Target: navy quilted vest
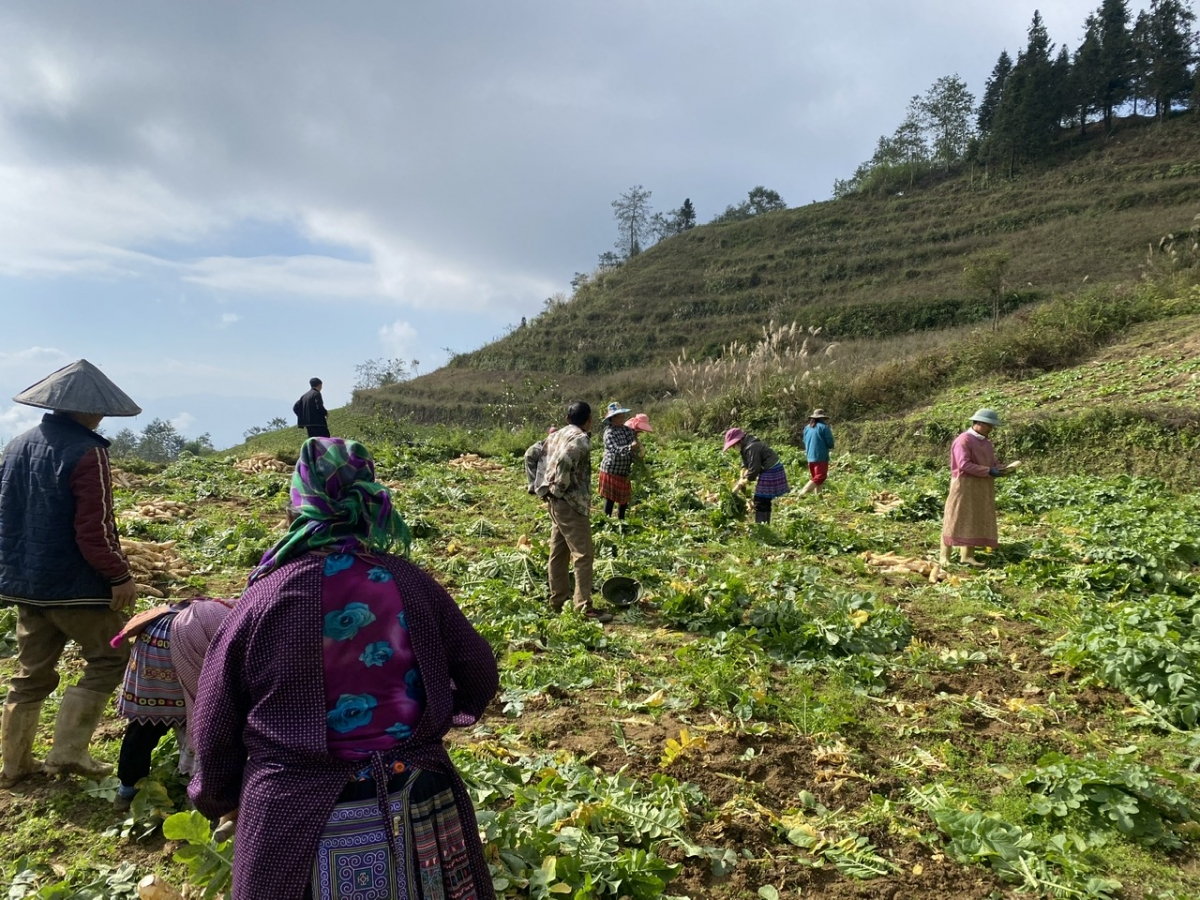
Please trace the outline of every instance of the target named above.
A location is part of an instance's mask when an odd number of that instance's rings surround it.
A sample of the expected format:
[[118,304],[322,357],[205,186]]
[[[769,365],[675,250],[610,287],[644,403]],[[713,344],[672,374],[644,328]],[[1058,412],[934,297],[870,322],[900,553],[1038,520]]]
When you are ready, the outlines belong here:
[[12,440],[5,448],[0,463],[0,596],[6,600],[26,600],[43,606],[50,602],[111,598],[110,583],[86,562],[76,543],[74,532],[75,501],[69,483],[73,469],[86,452],[109,444],[104,438],[65,416],[47,414],[41,424]]

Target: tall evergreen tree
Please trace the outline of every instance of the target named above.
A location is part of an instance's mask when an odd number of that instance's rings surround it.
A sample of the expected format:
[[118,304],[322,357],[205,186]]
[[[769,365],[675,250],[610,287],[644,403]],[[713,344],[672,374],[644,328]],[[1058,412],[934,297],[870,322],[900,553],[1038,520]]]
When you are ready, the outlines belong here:
[[1051,58],[1053,48],[1040,13],[1035,11],[1028,33],[1028,46],[1021,52],[1005,85],[1002,100],[995,114],[992,131],[993,154],[1007,157],[1010,173],[1018,157],[1030,158],[1042,154],[1055,134],[1062,112],[1061,93],[1056,86],[1056,73]]
[[1192,86],[1192,75],[1189,68],[1194,56],[1195,38],[1191,31],[1191,24],[1196,19],[1188,4],[1179,0],[1151,0],[1148,18],[1145,76],[1148,96],[1154,100],[1157,119],[1164,120],[1168,117],[1173,102],[1188,95]]
[[697,215],[694,206],[689,198],[685,198],[684,202],[677,210],[673,211],[674,224],[677,233],[688,230],[696,226],[697,220]]
[[1070,81],[1070,91],[1075,113],[1078,117],[1080,134],[1085,134],[1088,118],[1097,107],[1100,92],[1099,83],[1102,77],[1102,53],[1099,23],[1095,15],[1089,15],[1086,21],[1084,38],[1076,52],[1071,68]]
[[1052,66],[1052,76],[1054,103],[1057,113],[1057,123],[1070,125],[1073,121],[1079,102],[1075,81],[1072,77],[1071,54],[1064,43]]
[[1133,103],[1133,114],[1138,115],[1140,105],[1144,100],[1148,106],[1150,97],[1149,93],[1150,37],[1150,22],[1148,12],[1142,11],[1138,15],[1134,23],[1131,34],[1133,49],[1133,72],[1131,82],[1131,99]]
[[996,112],[1001,102],[1005,85],[1013,69],[1013,61],[1005,49],[1001,54],[986,83],[984,92],[977,115],[977,129],[985,137],[991,132]]
[[1096,12],[1095,21],[1100,50],[1096,75],[1097,108],[1103,111],[1106,130],[1112,131],[1113,110],[1129,99],[1134,75],[1134,46],[1130,26],[1130,16],[1127,0],[1103,0]]

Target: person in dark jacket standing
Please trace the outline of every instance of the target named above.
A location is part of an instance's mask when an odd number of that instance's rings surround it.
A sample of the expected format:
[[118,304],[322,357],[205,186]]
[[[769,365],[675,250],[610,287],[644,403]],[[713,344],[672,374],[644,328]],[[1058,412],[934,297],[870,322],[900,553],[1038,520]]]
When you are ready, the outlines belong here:
[[[0,461],[0,603],[17,605],[18,673],[11,679],[3,710],[2,735],[3,767],[0,784],[11,785],[39,771],[76,773],[95,777],[111,773],[111,766],[91,758],[87,746],[112,693],[122,679],[129,650],[108,643],[127,619],[123,610],[137,602],[137,588],[116,532],[108,454],[109,442],[94,431],[105,416],[134,416],[142,410],[92,363],[79,359],[14,397],[16,402],[52,410],[39,425],[9,442]],[[55,724],[53,745],[43,765],[33,759],[32,748],[43,703],[60,683],[56,665],[69,639],[77,644],[86,664],[80,681],[64,691]]]
[[310,378],[310,390],[303,395],[294,405],[293,410],[297,417],[297,427],[307,428],[307,437],[330,437],[327,421],[327,412],[324,406],[321,394],[323,383],[318,377]]
[[739,428],[733,427],[725,433],[724,452],[736,446],[741,454],[743,466],[740,478],[733,488],[737,493],[751,481],[755,482],[754,497],[755,521],[759,524],[770,524],[773,499],[788,493],[790,489],[782,463],[777,453],[761,440]]

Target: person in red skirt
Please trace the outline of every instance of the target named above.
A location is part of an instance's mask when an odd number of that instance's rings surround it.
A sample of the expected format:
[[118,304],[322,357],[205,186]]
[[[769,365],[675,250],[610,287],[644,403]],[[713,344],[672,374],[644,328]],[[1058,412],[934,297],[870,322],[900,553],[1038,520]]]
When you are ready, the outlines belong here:
[[599,476],[599,493],[605,500],[605,515],[610,517],[615,503],[619,520],[624,520],[631,497],[631,486],[630,475],[634,459],[641,451],[636,432],[626,425],[629,409],[621,407],[619,403],[613,402],[608,405],[604,419],[605,427],[603,442],[604,447]]

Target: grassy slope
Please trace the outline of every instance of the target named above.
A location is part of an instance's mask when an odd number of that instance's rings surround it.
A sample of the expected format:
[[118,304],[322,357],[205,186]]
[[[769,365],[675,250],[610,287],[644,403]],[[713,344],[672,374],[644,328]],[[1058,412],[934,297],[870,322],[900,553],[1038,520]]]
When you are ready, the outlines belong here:
[[1158,478],[1182,487],[1193,486],[1200,461],[1200,315],[1187,315],[1139,326],[1080,365],[1025,378],[992,376],[936,392],[929,402],[905,413],[844,424],[839,430],[847,447],[882,454],[895,459],[941,461],[948,441],[963,425],[964,417],[983,405],[1002,410],[1007,424],[1001,439],[1008,445],[1010,456],[1035,460],[1042,470],[1065,474],[1083,469],[1098,474],[1135,474]]
[[[838,458],[828,493],[815,503],[791,496],[778,503],[776,526],[765,534],[723,517],[702,497],[736,468],[710,444],[657,437],[624,535],[598,521],[599,574],[628,573],[643,581],[645,600],[609,629],[544,615],[541,591],[546,554],[545,511],[522,491],[519,459],[510,455],[493,468],[467,471],[446,466],[452,443],[375,444],[381,477],[398,484],[398,504],[420,535],[413,556],[449,586],[502,657],[502,694],[481,729],[459,738],[463,766],[503,783],[527,766],[531,803],[562,801],[557,824],[614,831],[622,848],[643,845],[684,866],[667,893],[727,899],[753,896],[762,884],[813,898],[989,898],[1004,887],[987,868],[955,862],[938,830],[910,792],[919,787],[953,790],[955,807],[992,812],[1041,841],[1067,827],[1083,833],[1095,827],[1079,815],[1065,823],[1038,819],[1021,778],[1049,751],[1076,758],[1121,756],[1172,773],[1195,803],[1200,791],[1187,768],[1200,752],[1188,735],[1138,724],[1126,697],[1046,653],[1088,602],[1100,602],[1088,584],[1144,596],[1157,572],[1195,581],[1184,556],[1163,558],[1147,574],[1136,559],[1098,555],[1125,546],[1156,553],[1182,515],[1186,534],[1200,527],[1200,498],[1118,478],[1025,476],[1002,485],[1002,550],[987,557],[988,567],[934,587],[922,579],[874,573],[856,555],[863,550],[928,554],[936,543],[945,472],[858,457]],[[178,592],[236,592],[252,559],[278,530],[283,475],[244,476],[216,458],[181,464],[118,498],[120,510],[141,497],[164,496],[195,503],[198,515],[177,525],[135,529],[140,537],[171,538],[202,574]],[[102,799],[81,795],[79,780],[35,778],[17,795],[0,794],[5,863],[27,854],[81,880],[98,865],[125,861],[180,879],[160,836],[134,842],[101,834],[120,821]],[[816,660],[794,659],[780,649],[809,629],[756,633],[741,619],[804,587],[812,579],[822,592],[871,600],[860,619],[839,619],[844,641],[876,633],[876,622],[907,622],[914,638],[907,647],[858,662],[816,638]],[[1103,851],[1069,855],[1125,882],[1125,898],[1182,899],[1200,894],[1200,863],[1192,843],[1172,853],[1149,849],[1102,826]],[[665,789],[650,786],[660,773],[696,785],[683,829],[697,844],[733,850],[739,861],[729,874],[715,878],[708,862],[611,825],[630,796],[655,805]],[[858,838],[875,848],[858,859],[883,873],[859,882],[837,842]],[[581,807],[581,783],[595,771],[632,780]],[[703,740],[666,766],[660,761],[668,742],[685,729]],[[907,507],[886,517],[872,513],[872,498],[883,490],[902,496]],[[98,754],[115,760],[121,729],[112,722],[101,728]],[[520,832],[529,848],[571,833],[546,826]],[[517,849],[517,836],[500,828],[496,845]],[[533,539],[529,555],[513,552],[522,535]],[[797,451],[783,448],[789,468],[800,468]],[[483,809],[503,810],[509,802],[495,795]]]
[[893,196],[865,196],[814,204],[742,223],[701,227],[663,242],[579,292],[575,298],[498,341],[458,358],[453,366],[359,399],[364,408],[375,404],[421,421],[476,423],[504,420],[505,403],[532,405],[544,395],[618,396],[641,405],[673,389],[664,367],[685,348],[695,355],[715,355],[730,340],[754,340],[770,320],[822,326],[835,338],[876,337],[979,320],[987,311],[960,286],[964,259],[976,251],[998,249],[1011,255],[1009,281],[1024,302],[1099,281],[1132,280],[1149,244],[1168,231],[1188,227],[1200,203],[1200,129],[1187,117],[1165,127],[1129,126],[1107,142],[1098,137],[1064,147],[1059,158],[1014,180],[984,184],[978,171]]

